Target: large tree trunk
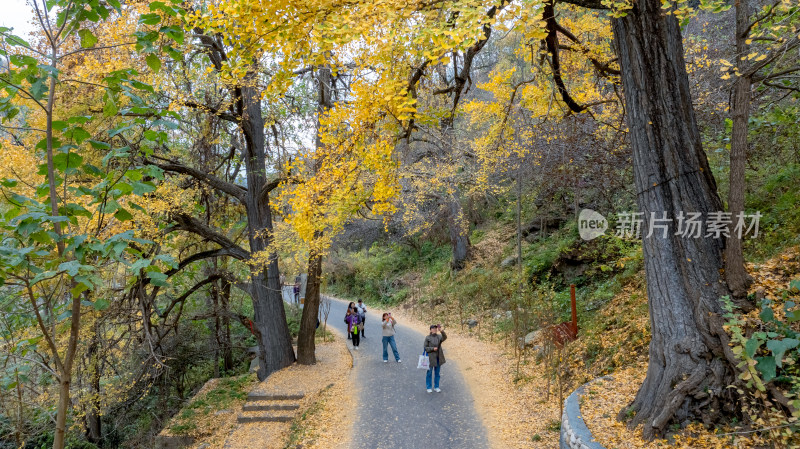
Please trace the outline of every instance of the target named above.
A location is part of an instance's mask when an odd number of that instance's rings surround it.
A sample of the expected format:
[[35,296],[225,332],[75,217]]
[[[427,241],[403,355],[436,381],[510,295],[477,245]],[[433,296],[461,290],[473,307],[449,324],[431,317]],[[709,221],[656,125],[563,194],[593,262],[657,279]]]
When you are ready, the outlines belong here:
[[463,269],[470,256],[471,250],[471,244],[469,238],[469,226],[464,217],[464,212],[459,198],[451,197],[447,206],[449,234],[453,253],[451,264],[452,269],[457,271]]
[[[735,81],[732,109],[732,132],[731,136],[729,209],[735,225],[738,215],[744,212],[745,188],[745,169],[748,140],[748,126],[751,82],[749,78],[744,76],[738,76]],[[748,289],[753,281],[744,266],[744,260],[742,248],[742,241],[739,235],[731,229],[727,242],[725,253],[725,277],[738,306],[746,310],[753,309],[753,304],[746,299]],[[749,46],[746,41],[749,22],[748,0],[736,0],[736,62],[740,73],[744,73],[746,64],[742,58],[749,53]]]
[[[720,322],[721,309],[719,298],[731,293],[721,280],[724,240],[702,236],[698,238],[675,236],[676,222],[672,222],[666,238],[657,228],[652,237],[643,239],[643,247],[652,338],[649,351],[650,357],[647,375],[632,404],[620,413],[621,420],[630,412],[636,413],[629,425],[644,424],[644,437],[651,439],[660,434],[671,422],[682,423],[686,419],[708,418],[721,410],[718,402],[731,393],[725,388],[733,378],[733,367],[725,360],[726,338]],[[674,16],[665,14],[660,0],[638,0],[626,16],[612,21],[615,44],[621,69],[634,162],[634,173],[639,211],[644,214],[643,236],[647,234],[651,213],[676,220],[680,213],[701,212],[706,220],[709,212],[723,210],[701,142],[692,106],[679,24]]]
[[[308,365],[316,363],[315,352],[315,337],[318,319],[320,300],[320,286],[322,270],[322,255],[318,253],[312,248],[309,256],[305,297],[303,310],[298,338],[298,363]],[[323,66],[316,71],[318,99],[315,146],[318,151],[324,148],[321,139],[321,123],[320,119],[333,105],[333,80],[332,73],[329,67]],[[323,160],[317,159],[312,162],[313,166],[308,168],[316,174]],[[324,236],[319,230],[314,236],[315,240]]]
[[315,337],[318,320],[319,307],[320,303],[320,285],[322,269],[322,256],[313,254],[309,258],[307,283],[306,292],[298,339],[298,363],[306,365],[316,364],[315,351]]
[[[266,154],[264,128],[259,92],[255,89],[256,81],[251,75],[245,81],[245,87],[240,88],[239,106],[242,118],[241,126],[245,138],[244,159],[246,169],[247,187],[245,198],[245,206],[247,210],[248,234],[251,254],[257,255],[266,251],[272,239],[273,229],[266,175]],[[292,364],[296,360],[285,315],[285,311],[280,288],[277,255],[270,250],[266,267],[259,265],[251,265],[252,277],[251,292],[254,309],[254,322],[259,334],[260,359],[258,378],[262,381],[271,373]]]

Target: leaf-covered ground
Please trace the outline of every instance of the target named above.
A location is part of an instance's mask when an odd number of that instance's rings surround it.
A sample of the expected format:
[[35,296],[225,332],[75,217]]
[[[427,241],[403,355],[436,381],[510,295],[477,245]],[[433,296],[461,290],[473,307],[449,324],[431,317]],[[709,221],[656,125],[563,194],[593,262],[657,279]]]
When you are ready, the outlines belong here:
[[[581,402],[581,410],[584,418],[596,439],[605,446],[611,448],[651,448],[662,447],[689,448],[732,448],[797,447],[798,441],[791,429],[795,419],[766,404],[757,392],[747,394],[743,402],[744,412],[752,415],[751,422],[743,425],[732,425],[718,429],[708,429],[697,423],[690,424],[687,428],[669,436],[669,440],[659,440],[648,442],[641,439],[641,429],[628,429],[626,425],[616,419],[617,412],[632,401],[647,372],[647,362],[635,364],[613,373],[612,380],[600,380],[589,387]],[[773,300],[771,307],[777,312],[783,308],[788,298],[797,294],[790,286],[800,272],[800,248],[794,247],[760,264],[748,264],[748,270],[754,278],[753,292],[760,290],[759,294]],[[743,320],[754,328],[762,327],[758,309],[743,316]]]
[[[322,392],[331,384],[335,386],[347,383],[352,362],[341,337],[332,342],[317,344],[316,351],[317,364],[308,366],[295,364],[273,374],[266,380],[255,387],[251,392],[258,393],[304,393],[305,397],[299,401],[300,408],[293,423],[257,423],[238,425],[224,442],[225,449],[243,449],[248,448],[271,449],[282,449],[288,446],[294,429],[298,427],[307,413],[315,408]],[[222,448],[223,446],[210,445],[206,449]],[[333,432],[338,432],[339,426],[329,429]]]
[[170,421],[166,427],[160,434],[164,436],[186,436],[201,440],[205,439],[225,430],[230,430],[235,423],[236,413],[244,403],[248,393],[257,383],[257,379],[254,373],[226,378],[215,378],[208,381],[195,395]]
[[[349,399],[342,394],[347,385],[352,365],[351,358],[341,338],[326,342],[317,341],[317,364],[309,366],[295,364],[271,375],[266,381],[259,383],[253,374],[231,378],[211,379],[171,421],[161,435],[173,435],[190,436],[195,438],[192,449],[243,449],[247,448],[274,449],[293,448],[300,444],[307,448],[347,448],[348,429],[353,417],[337,409]],[[300,407],[292,423],[259,423],[237,424],[236,419],[240,413],[248,394],[253,392],[274,393],[304,393],[305,397],[299,401]]]
[[[560,414],[557,398],[546,396],[547,383],[544,377],[531,377],[528,382],[515,383],[515,360],[506,354],[501,343],[485,341],[461,332],[454,328],[449,328],[446,345],[447,359],[457,361],[469,386],[475,402],[475,406],[487,430],[492,448],[539,448],[543,449],[557,447],[560,425]],[[401,321],[420,328],[426,327],[423,323],[409,314],[393,313]]]
[[[616,419],[618,411],[630,403],[642,382],[647,366],[647,347],[650,337],[646,298],[642,276],[636,276],[606,306],[595,312],[593,327],[581,330],[579,339],[568,345],[564,352],[544,356],[529,350],[521,359],[519,367],[512,347],[505,341],[488,341],[479,332],[459,331],[454,327],[449,327],[448,356],[457,359],[470,386],[476,405],[492,442],[492,448],[557,448],[560,425],[560,400],[580,384],[609,373],[613,374],[613,380],[593,385],[582,412],[600,441],[608,447],[627,448],[669,447],[686,448],[719,447],[779,447],[788,429],[778,416],[766,414],[759,418],[763,428],[777,426],[773,432],[751,432],[751,428],[706,429],[696,423],[670,436],[670,440],[647,442],[641,439],[641,429],[630,430]],[[792,248],[766,262],[748,267],[755,280],[753,291],[761,288],[766,296],[777,299],[772,306],[779,310],[785,300],[779,299],[800,272],[800,250]],[[404,321],[423,327],[433,316],[448,321],[447,311],[416,306],[404,314],[394,314]],[[559,390],[557,371],[562,375],[562,394]],[[758,320],[758,311],[748,314],[750,320]],[[458,322],[454,312],[450,311],[450,322]]]

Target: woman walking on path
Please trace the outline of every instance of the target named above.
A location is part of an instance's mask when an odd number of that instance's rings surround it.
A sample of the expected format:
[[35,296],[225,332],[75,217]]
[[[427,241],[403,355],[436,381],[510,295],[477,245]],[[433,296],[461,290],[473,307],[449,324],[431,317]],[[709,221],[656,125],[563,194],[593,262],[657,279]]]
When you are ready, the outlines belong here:
[[351,339],[350,328],[348,321],[348,317],[355,308],[355,303],[351,301],[348,305],[348,308],[346,314],[344,318],[344,321],[347,326],[347,339],[349,340]]
[[[445,363],[445,358],[440,344],[448,338],[441,324],[430,326],[430,334],[425,338],[424,347],[424,351],[429,355],[429,368],[426,374],[426,388],[428,393],[432,392],[432,386],[437,393],[441,391],[439,387],[440,381],[440,373],[441,365]],[[432,375],[433,377],[433,386],[432,383]],[[437,334],[441,331],[441,335]]]
[[391,313],[383,313],[382,318],[382,330],[383,362],[388,364],[388,359],[387,344],[390,344],[395,358],[399,364],[401,361],[395,340],[395,331],[394,327],[397,321],[391,316]]
[[359,318],[357,313],[352,309],[348,309],[346,318],[345,319],[348,324],[348,332],[351,337],[353,345],[355,350],[357,350],[360,342],[360,333],[358,328],[359,322]]

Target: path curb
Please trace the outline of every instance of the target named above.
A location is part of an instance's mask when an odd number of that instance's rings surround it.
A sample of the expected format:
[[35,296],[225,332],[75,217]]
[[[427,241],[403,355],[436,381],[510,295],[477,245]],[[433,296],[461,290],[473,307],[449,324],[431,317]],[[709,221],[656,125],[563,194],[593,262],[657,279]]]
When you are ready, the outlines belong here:
[[[351,357],[352,369],[355,369],[357,364],[357,360],[352,346],[346,338],[347,336],[339,330],[334,329],[336,330],[332,331],[338,334],[343,335],[346,347]],[[326,297],[332,300],[337,300],[342,301],[341,299],[330,296],[325,295],[321,295],[321,297]]]
[[580,410],[580,398],[583,394],[586,387],[599,380],[610,380],[612,376],[605,376],[593,380],[581,386],[572,393],[565,401],[561,425],[560,437],[559,441],[560,445],[560,449],[606,449],[605,447],[594,440],[590,431],[583,420]]
[[355,369],[357,365],[357,359],[356,359],[353,347],[348,343],[346,343],[348,351],[351,357],[352,367],[352,369]]

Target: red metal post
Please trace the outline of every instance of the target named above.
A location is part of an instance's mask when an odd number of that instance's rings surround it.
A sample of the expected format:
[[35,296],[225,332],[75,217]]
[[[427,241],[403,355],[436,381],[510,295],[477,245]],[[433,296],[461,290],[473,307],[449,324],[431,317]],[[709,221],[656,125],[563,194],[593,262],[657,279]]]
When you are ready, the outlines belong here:
[[570,285],[571,298],[572,328],[574,335],[577,336],[577,332],[578,328],[577,323],[577,319],[576,296],[576,287],[574,283]]

